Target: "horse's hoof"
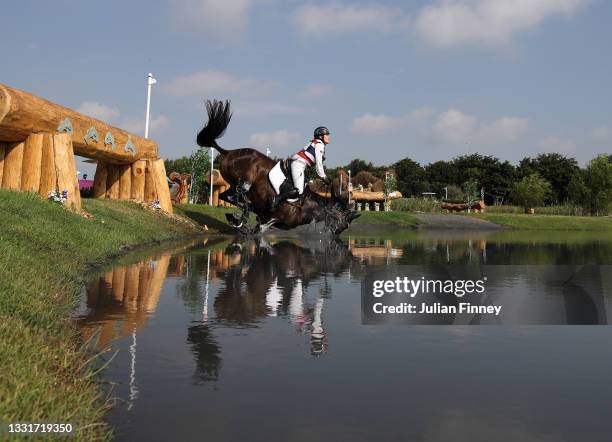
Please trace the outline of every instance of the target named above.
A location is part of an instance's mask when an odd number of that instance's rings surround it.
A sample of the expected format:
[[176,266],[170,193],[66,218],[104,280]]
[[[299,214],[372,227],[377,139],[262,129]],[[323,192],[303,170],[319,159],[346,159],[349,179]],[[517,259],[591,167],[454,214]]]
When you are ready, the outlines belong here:
[[238,229],[243,226],[243,222],[232,214],[228,213],[224,215],[227,217],[226,218],[230,225],[236,229]]

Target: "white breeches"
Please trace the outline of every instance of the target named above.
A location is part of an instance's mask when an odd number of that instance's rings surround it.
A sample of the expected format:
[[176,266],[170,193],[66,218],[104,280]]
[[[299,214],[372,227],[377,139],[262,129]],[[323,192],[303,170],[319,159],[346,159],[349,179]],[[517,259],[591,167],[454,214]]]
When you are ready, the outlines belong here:
[[300,195],[302,194],[304,190],[305,170],[307,166],[304,161],[298,160],[293,160],[291,163],[291,172],[294,185],[298,190]]

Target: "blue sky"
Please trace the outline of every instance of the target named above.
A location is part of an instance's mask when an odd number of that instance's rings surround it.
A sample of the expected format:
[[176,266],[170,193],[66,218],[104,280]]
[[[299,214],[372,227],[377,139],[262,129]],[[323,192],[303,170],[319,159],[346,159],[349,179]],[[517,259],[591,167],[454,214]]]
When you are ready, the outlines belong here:
[[[151,136],[159,143],[161,157],[174,158],[189,154],[195,147],[195,136],[204,121],[204,98],[231,98],[235,114],[221,146],[270,148],[275,155],[288,156],[307,142],[315,126],[328,125],[333,134],[326,161],[332,167],[357,157],[385,165],[408,156],[424,164],[476,151],[516,163],[523,157],[554,151],[575,157],[583,164],[598,153],[612,151],[612,60],[609,49],[612,38],[612,2],[598,0],[460,0],[350,2],[346,1],[229,0],[119,1],[92,2],[61,0],[50,2],[24,0],[3,5],[3,25],[0,31],[0,47],[3,57],[0,81],[141,134],[144,129],[147,72],[153,72],[158,81],[153,90]],[[92,173],[94,169],[80,164],[81,170]]]

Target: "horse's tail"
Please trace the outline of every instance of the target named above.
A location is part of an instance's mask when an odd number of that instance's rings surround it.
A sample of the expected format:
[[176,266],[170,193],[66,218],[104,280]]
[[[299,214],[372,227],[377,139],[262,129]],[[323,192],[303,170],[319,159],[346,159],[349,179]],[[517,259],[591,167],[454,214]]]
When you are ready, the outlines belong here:
[[227,151],[219,146],[216,141],[219,138],[223,135],[231,119],[232,115],[230,111],[230,101],[224,101],[226,102],[215,100],[211,101],[207,99],[206,103],[206,107],[208,115],[208,121],[206,125],[197,135],[197,144],[202,147],[213,147],[223,154],[227,153]]

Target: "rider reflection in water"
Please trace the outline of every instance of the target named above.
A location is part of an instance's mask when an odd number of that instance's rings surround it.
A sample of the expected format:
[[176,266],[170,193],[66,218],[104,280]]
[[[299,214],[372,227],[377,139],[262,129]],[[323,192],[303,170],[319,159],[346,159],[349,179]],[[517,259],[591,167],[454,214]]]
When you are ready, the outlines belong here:
[[324,301],[324,298],[319,298],[316,304],[311,325],[311,331],[310,335],[311,339],[311,354],[314,356],[318,356],[327,351],[328,347],[327,339],[327,335],[323,327],[322,320],[322,313]]
[[330,131],[325,127],[317,127],[314,131],[314,137],[312,141],[297,153],[291,157],[291,171],[294,188],[278,195],[275,199],[273,204],[273,208],[277,207],[285,200],[291,198],[295,198],[303,194],[304,190],[305,168],[315,165],[317,174],[327,186],[331,181],[325,174],[323,163],[325,159],[325,147],[330,141]]

